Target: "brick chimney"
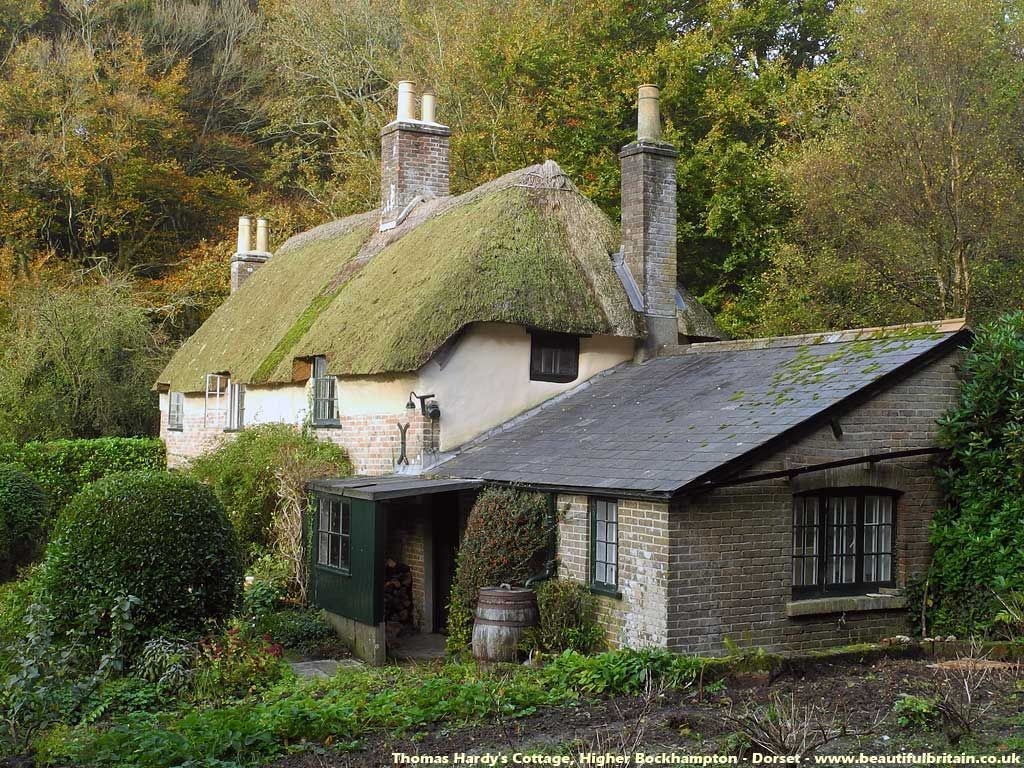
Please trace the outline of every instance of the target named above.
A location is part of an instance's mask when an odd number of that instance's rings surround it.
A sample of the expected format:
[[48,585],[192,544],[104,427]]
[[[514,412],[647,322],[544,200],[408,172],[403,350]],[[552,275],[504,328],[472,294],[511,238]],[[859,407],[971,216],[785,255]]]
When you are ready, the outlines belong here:
[[449,128],[435,121],[435,96],[431,93],[423,93],[421,119],[415,119],[416,96],[415,83],[403,81],[398,84],[398,109],[396,119],[384,127],[381,132],[381,231],[397,226],[407,207],[420,197],[431,198],[449,195]]
[[650,355],[665,345],[678,344],[675,295],[676,283],[676,162],[678,154],[673,147],[661,141],[659,87],[652,85],[642,85],[639,89],[637,140],[623,148],[619,154],[621,165],[621,224],[624,259],[640,291],[647,330],[645,349]]
[[261,218],[256,219],[256,245],[254,250],[252,243],[252,219],[248,216],[243,216],[239,218],[237,249],[230,262],[230,292],[233,293],[240,289],[249,276],[270,259],[272,255],[269,251],[269,231],[267,219]]

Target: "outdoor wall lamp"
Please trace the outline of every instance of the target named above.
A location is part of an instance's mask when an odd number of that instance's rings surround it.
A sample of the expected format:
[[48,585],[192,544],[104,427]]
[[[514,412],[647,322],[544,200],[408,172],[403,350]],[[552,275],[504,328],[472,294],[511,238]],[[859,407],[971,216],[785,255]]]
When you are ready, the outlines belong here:
[[420,404],[420,408],[422,415],[437,418],[440,414],[440,410],[436,403],[432,404],[430,409],[431,413],[428,413],[427,401],[435,396],[433,393],[425,395],[417,395],[413,390],[410,394],[406,405],[406,409],[412,410],[416,407],[413,402],[413,398],[419,399]]

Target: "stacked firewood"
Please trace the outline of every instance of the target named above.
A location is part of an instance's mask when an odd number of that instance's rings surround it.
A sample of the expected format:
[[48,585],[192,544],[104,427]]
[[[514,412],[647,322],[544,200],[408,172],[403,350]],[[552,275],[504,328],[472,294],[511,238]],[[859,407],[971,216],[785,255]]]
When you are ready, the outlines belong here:
[[408,565],[388,559],[385,564],[384,599],[384,610],[389,634],[402,634],[406,632],[415,630],[416,619],[412,591],[412,573]]

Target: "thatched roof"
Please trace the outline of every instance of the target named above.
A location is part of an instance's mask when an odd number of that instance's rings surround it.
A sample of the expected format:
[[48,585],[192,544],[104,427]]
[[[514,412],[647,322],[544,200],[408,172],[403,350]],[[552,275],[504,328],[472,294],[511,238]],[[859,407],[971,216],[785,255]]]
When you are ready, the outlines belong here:
[[352,375],[415,371],[450,338],[470,323],[491,321],[511,323],[557,332],[638,337],[643,331],[608,257],[618,246],[618,231],[605,215],[576,189],[553,161],[513,172],[461,196],[420,203],[403,223],[389,232],[377,232],[378,215],[374,212],[332,222],[291,239],[207,320],[173,357],[157,381],[176,391],[202,391],[206,373],[227,372],[239,383],[290,383],[295,359],[325,354],[330,374]]

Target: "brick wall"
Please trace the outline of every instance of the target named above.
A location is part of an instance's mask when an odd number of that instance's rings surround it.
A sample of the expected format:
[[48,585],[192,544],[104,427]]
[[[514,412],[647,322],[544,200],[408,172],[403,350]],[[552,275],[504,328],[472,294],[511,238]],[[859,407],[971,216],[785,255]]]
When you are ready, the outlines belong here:
[[423,626],[425,595],[427,531],[430,524],[428,514],[422,506],[409,503],[397,503],[392,505],[389,520],[386,547],[386,557],[409,566],[412,579],[412,594],[415,613],[415,625],[417,629]]
[[633,143],[621,150],[621,227],[625,261],[637,282],[643,297],[650,345],[654,347],[677,343],[675,293],[676,283],[676,160],[678,155],[671,147]]
[[[854,485],[898,487],[903,492],[897,503],[896,540],[899,586],[905,585],[909,576],[921,574],[928,561],[927,527],[940,498],[934,477],[933,458],[928,456],[801,475],[791,481],[785,479],[721,488],[705,496],[674,504],[670,520],[671,577],[669,587],[668,646],[679,651],[710,653],[722,651],[726,637],[742,646],[758,646],[773,650],[798,650],[871,640],[909,630],[906,611],[862,611],[787,619],[785,609],[791,598],[792,494],[807,489]],[[755,474],[893,450],[934,445],[936,421],[956,399],[957,381],[953,365],[960,357],[954,352],[839,419],[843,435],[838,439],[828,424],[749,470]]]
[[418,196],[439,197],[449,195],[449,144],[450,130],[445,126],[419,123],[393,122],[382,129],[381,189],[382,193],[381,218],[382,223],[394,221],[408,203]]
[[169,468],[181,468],[190,460],[211,450],[225,439],[229,439],[235,433],[225,432],[226,414],[211,415],[208,419],[204,411],[202,397],[196,407],[196,398],[186,397],[183,415],[183,430],[168,430],[168,416],[167,395],[160,395],[160,435],[167,447],[167,460]]
[[[849,611],[788,619],[785,607],[791,600],[792,493],[816,488],[861,485],[901,489],[896,516],[897,584],[903,587],[909,577],[922,573],[928,562],[928,524],[940,500],[931,456],[803,474],[795,478],[720,488],[702,496],[666,504],[619,499],[619,575],[621,599],[599,597],[600,619],[612,644],[639,647],[658,644],[682,652],[713,654],[724,651],[727,639],[742,647],[763,647],[772,651],[809,649],[878,639],[909,630],[906,610]],[[793,468],[874,453],[934,445],[937,419],[955,402],[958,386],[954,366],[961,357],[953,352],[839,419],[843,434],[838,439],[827,424],[749,469],[750,474]],[[587,496],[558,496],[560,576],[589,582],[589,532]]]
[[[346,449],[354,468],[354,474],[367,475],[380,475],[391,474],[400,469],[397,462],[401,454],[401,437],[397,424],[409,425],[406,436],[407,456],[410,464],[414,466],[425,461],[430,462],[437,451],[440,439],[440,425],[421,414],[419,410],[412,411],[404,408],[394,413],[357,416],[343,416],[339,427],[316,428],[315,433],[319,439],[331,441]],[[224,431],[226,414],[206,415],[203,395],[186,396],[185,401],[183,430],[168,430],[167,396],[162,394],[160,410],[160,434],[167,446],[168,465],[173,468],[184,466],[188,461],[211,450],[234,433]],[[251,415],[246,414],[248,427]]]
[[[618,506],[619,541],[618,560],[618,588],[622,598],[598,596],[599,618],[610,644],[638,648],[654,646],[663,647],[667,644],[666,624],[669,574],[668,504],[621,499]],[[585,583],[589,582],[589,538],[588,499],[584,496],[560,496],[557,501],[559,512],[559,560],[560,576]]]
[[397,424],[409,425],[406,435],[407,457],[410,465],[414,466],[423,462],[430,463],[432,454],[437,450],[440,429],[437,422],[433,422],[418,411],[403,409],[393,414],[380,414],[342,417],[340,427],[316,428],[318,438],[331,441],[344,448],[353,464],[353,473],[359,475],[382,475],[391,474],[401,469],[397,463],[401,455],[401,434]]

